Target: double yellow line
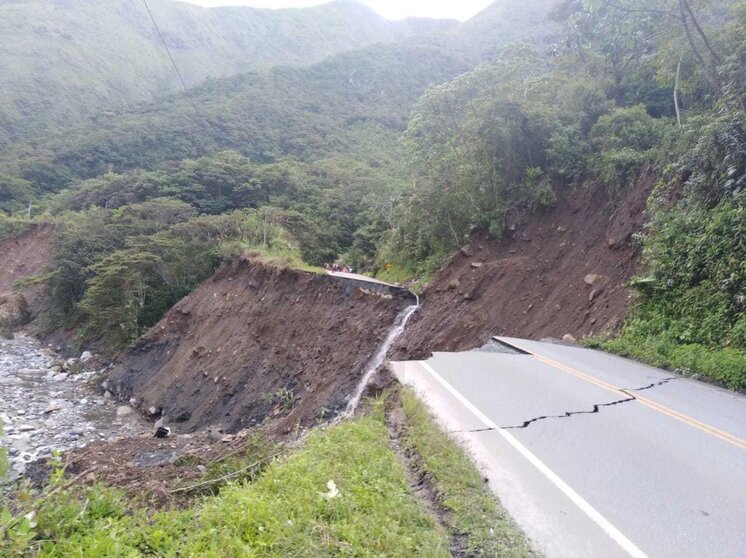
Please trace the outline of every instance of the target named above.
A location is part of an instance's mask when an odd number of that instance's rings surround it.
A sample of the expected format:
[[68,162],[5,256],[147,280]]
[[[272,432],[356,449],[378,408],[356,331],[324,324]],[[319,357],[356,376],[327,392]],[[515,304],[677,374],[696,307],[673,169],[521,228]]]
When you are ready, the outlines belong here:
[[509,344],[529,354],[535,359],[571,375],[609,391],[627,397],[634,397],[636,401],[654,410],[709,434],[742,449],[746,449],[746,441],[734,435],[716,428],[647,398],[620,388],[570,367],[511,343]]

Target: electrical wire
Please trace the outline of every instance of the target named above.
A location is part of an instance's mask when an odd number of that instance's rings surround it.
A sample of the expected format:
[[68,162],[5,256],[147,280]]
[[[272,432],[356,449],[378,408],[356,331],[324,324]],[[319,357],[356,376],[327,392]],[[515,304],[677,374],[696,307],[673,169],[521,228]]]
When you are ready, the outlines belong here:
[[201,117],[199,109],[191,94],[170,50],[151,10],[148,4],[147,0],[143,0],[143,3],[147,11],[159,37],[167,53],[171,63],[186,94],[194,108],[197,115]]

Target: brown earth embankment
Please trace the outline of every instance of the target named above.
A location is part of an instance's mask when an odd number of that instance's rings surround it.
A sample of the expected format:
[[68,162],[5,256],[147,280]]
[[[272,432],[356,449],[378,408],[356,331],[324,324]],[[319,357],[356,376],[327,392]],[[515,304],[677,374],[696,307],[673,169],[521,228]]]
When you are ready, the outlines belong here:
[[392,357],[399,359],[421,359],[436,351],[468,350],[483,345],[493,334],[538,339],[546,337],[562,338],[566,333],[578,338],[617,328],[621,323],[629,307],[630,292],[625,286],[637,269],[641,249],[632,236],[644,226],[646,202],[657,177],[650,171],[645,171],[635,185],[620,198],[611,198],[602,187],[580,188],[562,195],[554,207],[511,224],[501,240],[492,239],[484,232],[476,232],[470,241],[436,276],[433,282],[423,291],[424,304],[392,349]]
[[409,303],[406,298],[386,297],[356,289],[347,289],[328,276],[267,266],[243,260],[223,266],[207,281],[168,312],[163,319],[117,359],[105,385],[123,399],[134,398],[139,409],[146,414],[152,407],[180,430],[191,431],[207,425],[222,426],[227,432],[256,425],[271,417],[284,429],[311,425],[317,420],[331,416],[343,408],[366,369],[367,364],[400,313]]
[[11,327],[19,326],[38,315],[44,309],[45,286],[32,284],[22,289],[14,288],[20,280],[40,275],[47,271],[52,262],[54,224],[30,224],[25,231],[17,235],[0,240],[0,321]]

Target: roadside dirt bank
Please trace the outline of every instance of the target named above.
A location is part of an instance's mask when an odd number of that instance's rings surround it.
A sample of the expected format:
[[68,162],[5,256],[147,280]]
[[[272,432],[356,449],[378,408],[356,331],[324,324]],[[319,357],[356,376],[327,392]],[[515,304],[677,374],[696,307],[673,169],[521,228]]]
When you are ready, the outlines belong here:
[[142,413],[184,432],[190,432],[209,425],[229,433],[259,425],[271,417],[279,432],[312,425],[343,410],[373,355],[409,301],[370,293],[357,289],[346,289],[328,276],[270,267],[244,260],[225,265],[199,288],[172,308],[160,322],[117,358],[104,386],[123,400],[130,400]]
[[485,344],[492,335],[507,335],[537,339],[548,337],[562,338],[566,333],[578,338],[619,327],[627,311],[630,293],[624,286],[636,271],[640,250],[632,236],[644,226],[646,201],[657,178],[652,172],[646,170],[622,199],[612,200],[602,187],[579,189],[560,198],[554,207],[544,212],[527,217],[511,225],[501,240],[494,240],[483,232],[476,232],[471,239],[423,292],[424,304],[390,352],[393,359],[423,359],[435,351],[468,350]]

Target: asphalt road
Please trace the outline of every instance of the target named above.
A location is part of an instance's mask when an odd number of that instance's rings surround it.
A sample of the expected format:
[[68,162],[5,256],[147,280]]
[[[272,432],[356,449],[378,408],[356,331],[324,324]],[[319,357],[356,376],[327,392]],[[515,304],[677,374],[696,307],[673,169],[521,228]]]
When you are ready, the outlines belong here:
[[337,277],[350,279],[383,285],[391,287],[398,287],[396,286],[379,280],[369,276],[359,274],[336,271],[327,270],[327,274]]
[[507,510],[546,556],[601,557],[627,556],[674,557],[746,557],[746,397],[598,351],[531,341],[501,338],[530,354],[508,354],[489,352],[437,353],[426,362],[394,363],[394,370],[399,380],[414,387],[449,431],[469,448]]

